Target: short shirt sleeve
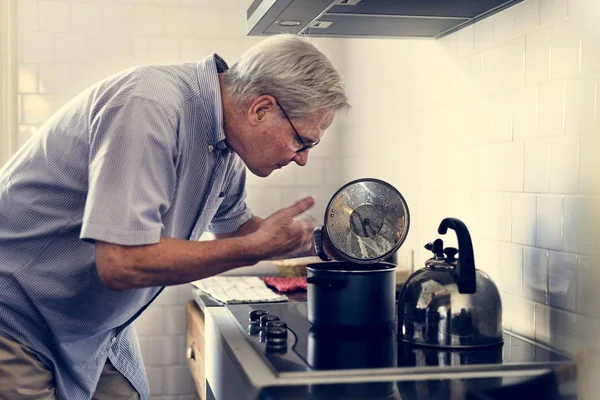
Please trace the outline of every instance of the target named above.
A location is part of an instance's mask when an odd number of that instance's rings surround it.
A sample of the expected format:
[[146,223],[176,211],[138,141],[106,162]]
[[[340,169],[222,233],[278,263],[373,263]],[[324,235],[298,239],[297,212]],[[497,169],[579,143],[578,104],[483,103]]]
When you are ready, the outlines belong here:
[[222,234],[235,232],[238,228],[252,217],[252,213],[245,203],[246,194],[245,190],[246,176],[246,169],[241,159],[237,155],[236,157],[232,167],[232,171],[224,185],[221,195],[222,201],[216,213],[208,227],[208,231],[217,234]]
[[99,240],[124,245],[137,245],[157,243],[164,228],[162,217],[170,207],[176,183],[177,132],[174,118],[170,117],[161,105],[151,100],[131,96],[124,104],[103,107],[92,119],[90,124],[89,185],[80,237],[85,240]]

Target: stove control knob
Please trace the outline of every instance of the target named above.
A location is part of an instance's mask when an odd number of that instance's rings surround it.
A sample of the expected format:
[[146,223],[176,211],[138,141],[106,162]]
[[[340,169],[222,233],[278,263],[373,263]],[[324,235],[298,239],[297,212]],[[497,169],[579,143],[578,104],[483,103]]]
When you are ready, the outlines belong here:
[[286,342],[287,340],[288,332],[287,328],[279,327],[270,327],[266,329],[266,334],[267,342],[269,343],[273,343]]
[[260,318],[260,328],[265,330],[267,322],[272,321],[279,320],[279,317],[274,315],[262,315]]
[[256,309],[249,312],[249,320],[250,324],[258,324],[261,317],[268,314],[268,311],[261,309]]
[[287,323],[283,322],[285,321],[277,320],[267,321],[266,325],[267,331],[269,328],[273,328],[278,327],[287,329]]
[[281,327],[268,327],[265,332],[266,340],[266,348],[267,352],[273,353],[285,353],[287,350],[287,340],[288,332],[287,328]]

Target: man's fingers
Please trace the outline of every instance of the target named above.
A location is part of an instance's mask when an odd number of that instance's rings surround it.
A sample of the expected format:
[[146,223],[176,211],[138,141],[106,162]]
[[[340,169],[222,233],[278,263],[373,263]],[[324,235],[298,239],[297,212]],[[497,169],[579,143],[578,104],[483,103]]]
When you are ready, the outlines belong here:
[[313,197],[307,197],[297,202],[291,206],[284,209],[282,211],[287,217],[293,218],[301,214],[311,208],[315,202]]

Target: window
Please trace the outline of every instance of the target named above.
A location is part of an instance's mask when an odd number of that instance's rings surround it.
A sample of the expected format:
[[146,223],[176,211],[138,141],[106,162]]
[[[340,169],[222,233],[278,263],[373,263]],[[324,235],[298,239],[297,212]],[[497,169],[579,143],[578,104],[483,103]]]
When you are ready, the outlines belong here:
[[2,0],[0,3],[0,166],[4,164],[16,150],[17,114],[17,15],[16,9],[17,5],[17,0]]

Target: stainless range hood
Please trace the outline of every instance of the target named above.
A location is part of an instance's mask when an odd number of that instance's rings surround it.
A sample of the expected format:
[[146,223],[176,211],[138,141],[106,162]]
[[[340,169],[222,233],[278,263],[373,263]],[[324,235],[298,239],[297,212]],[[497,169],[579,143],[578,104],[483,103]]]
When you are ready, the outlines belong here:
[[254,0],[247,12],[247,35],[270,35],[282,32],[324,37],[407,37],[438,38],[455,31],[522,1],[523,0],[335,0]]

